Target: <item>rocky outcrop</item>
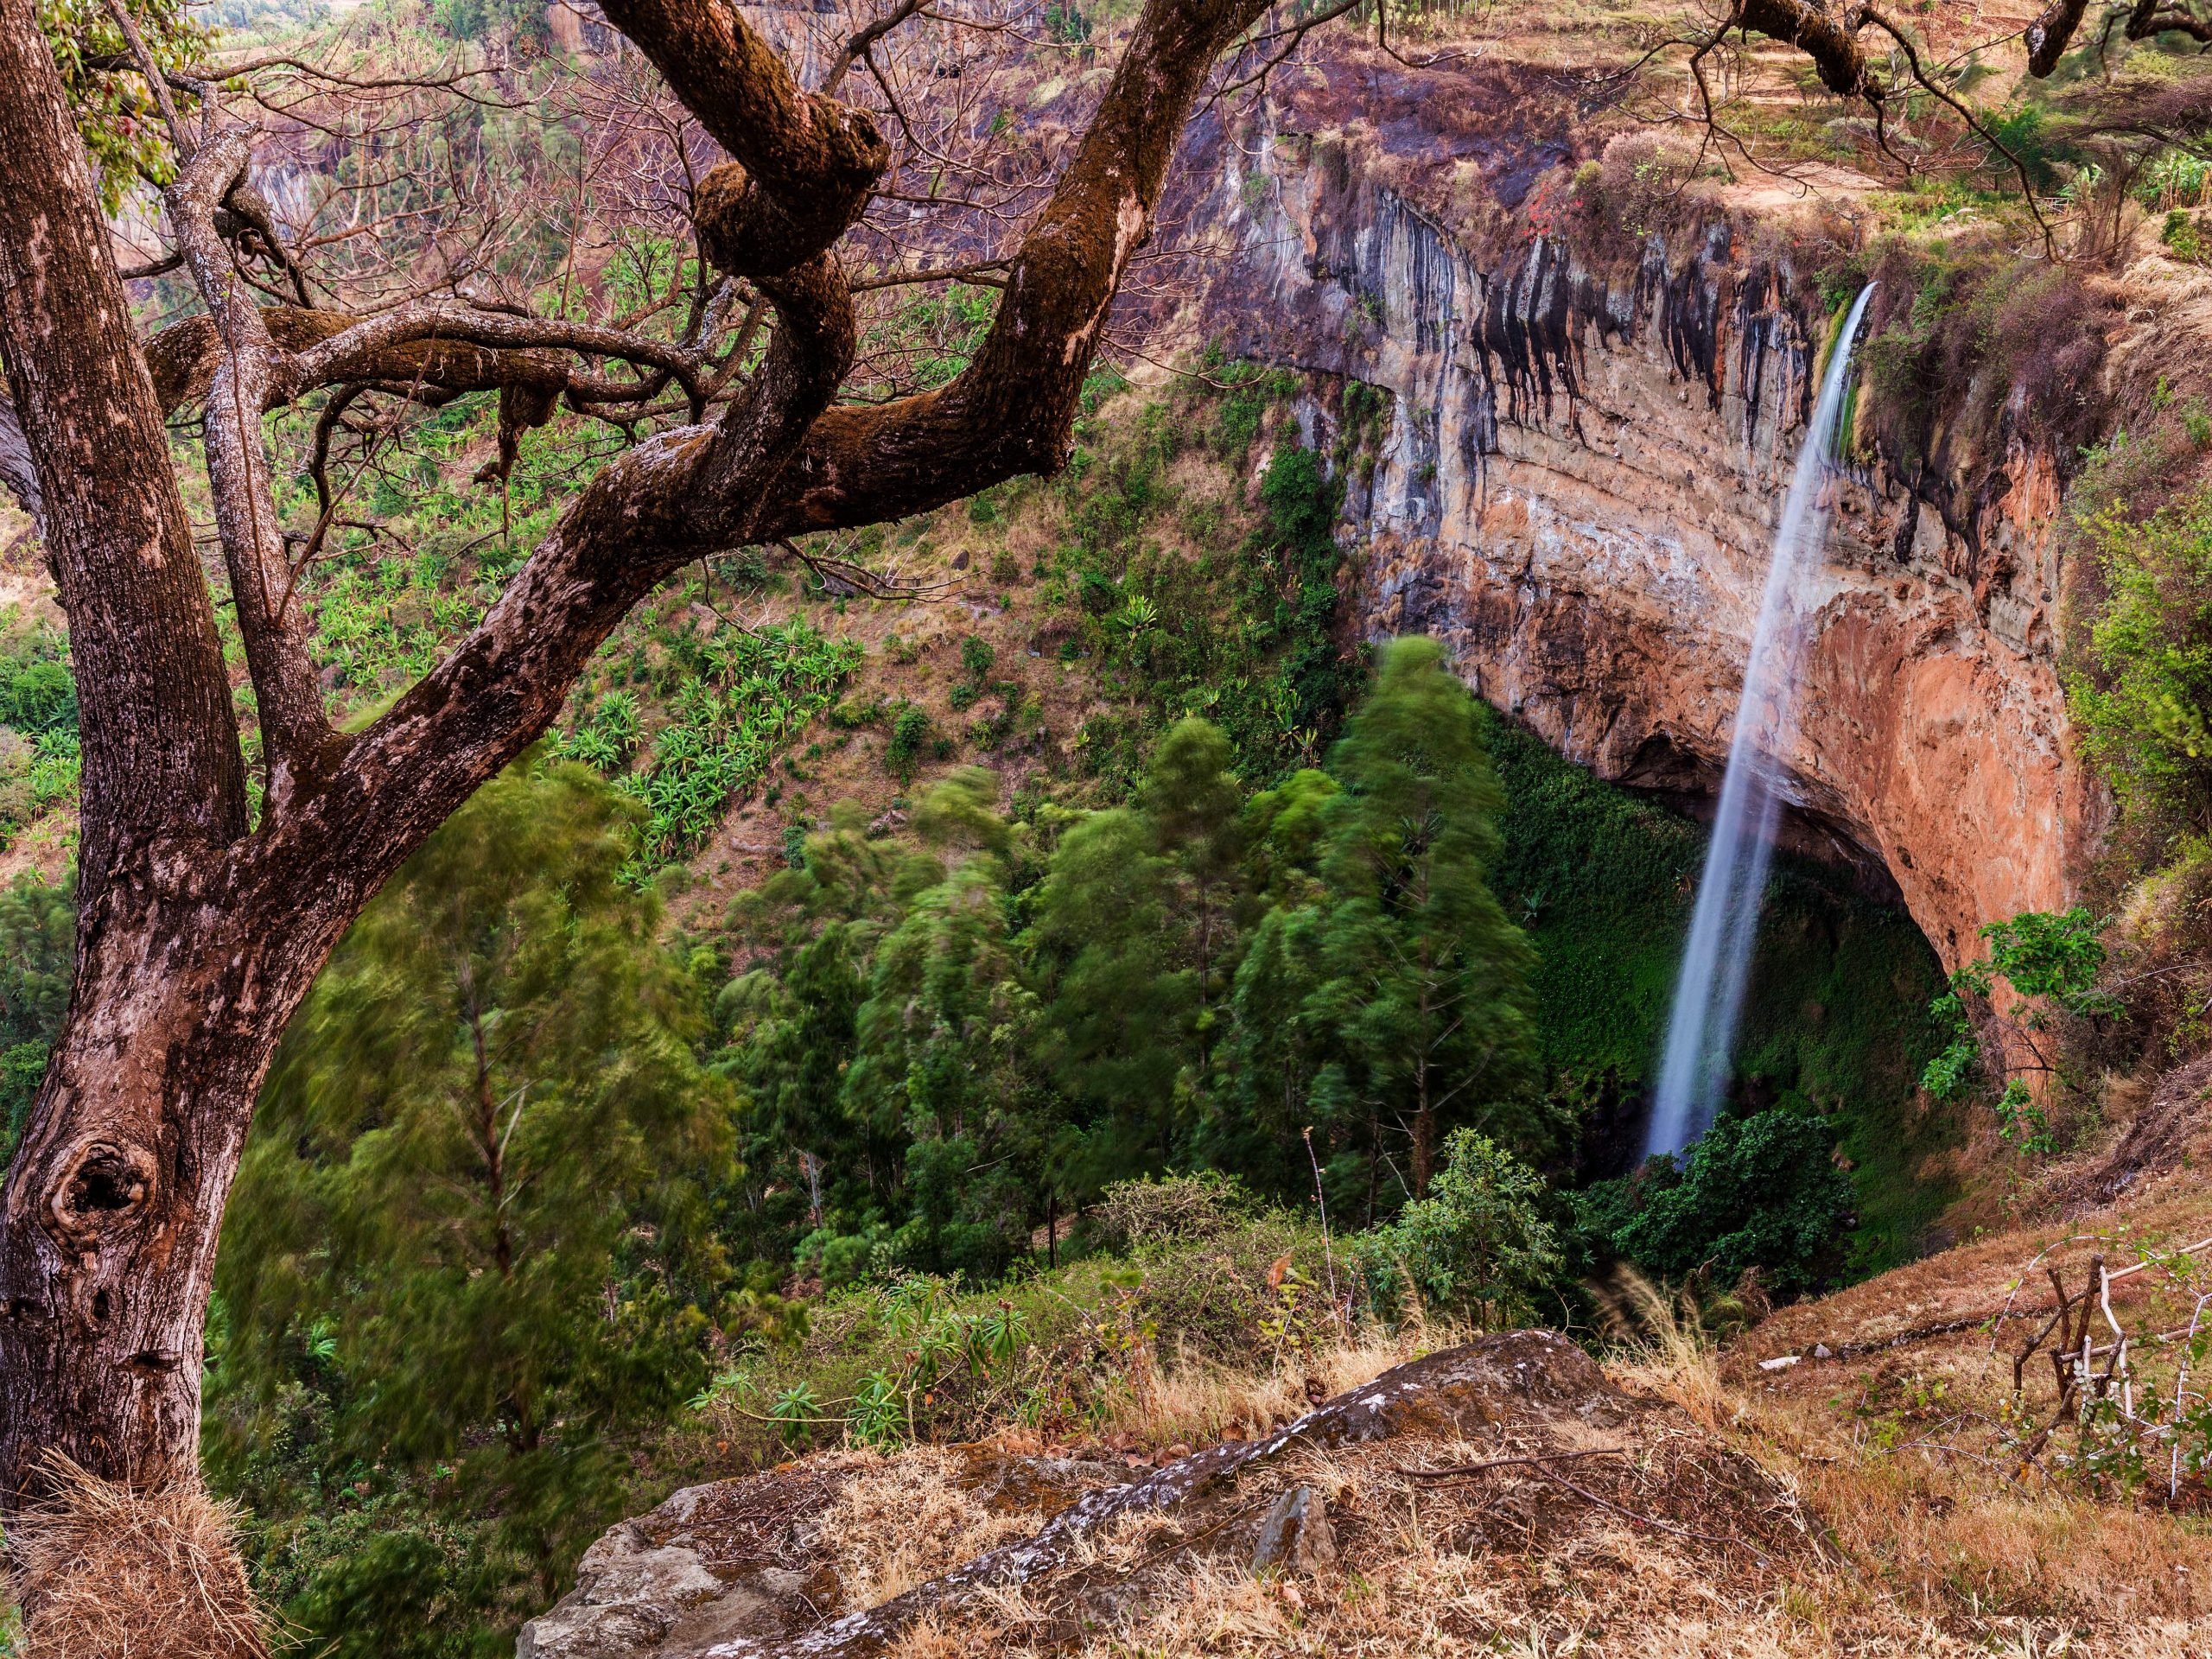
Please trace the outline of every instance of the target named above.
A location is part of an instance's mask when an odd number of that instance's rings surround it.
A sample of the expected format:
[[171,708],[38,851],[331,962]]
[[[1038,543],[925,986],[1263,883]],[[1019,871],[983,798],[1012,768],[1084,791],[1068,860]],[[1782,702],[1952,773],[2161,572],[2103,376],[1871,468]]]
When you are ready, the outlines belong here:
[[[1805,420],[1829,310],[1783,252],[1761,252],[1734,213],[1685,232],[1593,238],[1541,204],[1561,199],[1576,152],[1564,129],[1536,118],[1511,131],[1468,115],[1487,84],[1437,71],[1420,108],[1376,107],[1334,61],[1284,82],[1262,129],[1205,136],[1206,188],[1188,211],[1236,251],[1215,267],[1200,320],[1231,352],[1306,370],[1320,390],[1304,412],[1308,442],[1338,448],[1347,381],[1388,390],[1389,411],[1368,464],[1349,468],[1349,516],[1369,550],[1362,599],[1370,634],[1427,631],[1447,641],[1480,694],[1608,779],[1697,794],[1710,792],[1725,757],[1774,525]],[[2056,656],[2060,478],[2051,457],[2016,441],[1961,506],[1943,490],[1910,491],[1878,465],[1842,483],[1827,557],[1804,605],[1802,720],[1781,759],[1798,832],[1882,871],[1949,965],[1971,954],[1983,922],[2065,902],[2098,821],[2098,798],[2073,751]]]
[[[1557,1333],[1529,1331],[1491,1337],[1402,1365],[1319,1407],[1269,1437],[1205,1449],[1139,1479],[1106,1479],[1102,1466],[969,1447],[906,1455],[953,1459],[960,1479],[988,1485],[992,1505],[1027,1517],[1010,1541],[886,1599],[847,1605],[838,1569],[841,1492],[897,1463],[867,1453],[825,1454],[757,1476],[683,1491],[651,1514],[618,1526],[586,1552],[574,1592],[523,1630],[518,1659],[851,1659],[887,1650],[907,1628],[926,1619],[943,1626],[1020,1596],[1036,1642],[1039,1620],[1072,1637],[1160,1598],[1160,1578],[1211,1562],[1246,1573],[1313,1576],[1343,1570],[1376,1575],[1403,1540],[1387,1509],[1351,1504],[1333,1525],[1323,1485],[1355,1481],[1361,1467],[1401,1488],[1446,1483],[1484,1482],[1465,1498],[1476,1510],[1511,1495],[1504,1477],[1522,1476],[1549,1495],[1541,1512],[1546,1534],[1622,1516],[1700,1551],[1745,1552],[1759,1561],[1802,1548],[1796,1503],[1747,1461],[1707,1443],[1680,1414],[1622,1394],[1584,1351]],[[1516,1506],[1499,1547],[1526,1551],[1539,1512]],[[1657,1483],[1627,1503],[1606,1494],[1600,1461],[1624,1480]],[[1573,1482],[1554,1488],[1553,1465],[1576,1469]],[[1472,1441],[1485,1448],[1474,1465],[1459,1462]],[[1707,1510],[1756,1518],[1720,1522]]]

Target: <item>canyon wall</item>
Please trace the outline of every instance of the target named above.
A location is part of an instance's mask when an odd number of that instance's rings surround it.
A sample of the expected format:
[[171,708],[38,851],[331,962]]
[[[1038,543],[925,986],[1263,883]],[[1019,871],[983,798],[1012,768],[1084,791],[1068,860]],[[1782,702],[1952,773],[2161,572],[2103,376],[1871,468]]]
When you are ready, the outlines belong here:
[[[1371,637],[1424,631],[1446,640],[1479,694],[1607,779],[1696,796],[1712,792],[1725,760],[1773,531],[1808,410],[1831,308],[1782,260],[1750,250],[1739,216],[1722,215],[1691,236],[1636,238],[1605,266],[1524,209],[1532,181],[1563,175],[1567,147],[1537,136],[1514,143],[1438,130],[1416,108],[1329,124],[1327,85],[1313,98],[1277,99],[1256,130],[1203,130],[1190,220],[1223,246],[1197,305],[1197,323],[1234,355],[1298,368],[1315,389],[1300,408],[1308,443],[1338,448],[1348,380],[1389,391],[1389,416],[1363,459],[1343,444],[1350,524],[1365,546],[1360,604]],[[2057,473],[2049,458],[2015,447],[1966,521],[1949,524],[1878,466],[1842,480],[1826,557],[1800,605],[1807,629],[1800,721],[1781,755],[1796,831],[1885,874],[1948,966],[1973,956],[1982,923],[2068,902],[2097,819],[2099,797],[2072,749],[2056,656]]]

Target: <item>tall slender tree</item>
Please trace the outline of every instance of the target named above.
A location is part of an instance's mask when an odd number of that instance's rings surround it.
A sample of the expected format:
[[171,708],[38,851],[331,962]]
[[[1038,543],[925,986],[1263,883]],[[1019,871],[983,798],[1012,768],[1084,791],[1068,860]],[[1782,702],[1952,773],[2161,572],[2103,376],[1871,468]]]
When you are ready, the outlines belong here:
[[326,1327],[342,1389],[329,1450],[334,1464],[454,1462],[499,1498],[507,1540],[535,1561],[544,1594],[619,1501],[618,1465],[601,1431],[666,1412],[705,1378],[704,1313],[725,1274],[704,1194],[728,1173],[731,1090],[697,1064],[700,991],[657,939],[658,906],[620,880],[635,846],[635,808],[585,767],[525,760],[484,788],[415,855],[346,935],[295,1022],[272,1071],[245,1160],[218,1275],[232,1333],[222,1360],[232,1390],[273,1408],[294,1381],[293,1349],[311,1327]]
[[1446,670],[1435,641],[1410,638],[1384,649],[1374,689],[1330,758],[1342,790],[1328,802],[1318,952],[1324,978],[1310,996],[1306,1017],[1334,1033],[1338,1047],[1331,1087],[1378,1128],[1395,1130],[1405,1150],[1411,1197],[1427,1195],[1446,1127],[1469,1123],[1525,1148],[1541,1142],[1530,1096],[1535,1034],[1526,986],[1529,946],[1488,886],[1487,871],[1503,847],[1496,823],[1504,799],[1483,745],[1471,695]]

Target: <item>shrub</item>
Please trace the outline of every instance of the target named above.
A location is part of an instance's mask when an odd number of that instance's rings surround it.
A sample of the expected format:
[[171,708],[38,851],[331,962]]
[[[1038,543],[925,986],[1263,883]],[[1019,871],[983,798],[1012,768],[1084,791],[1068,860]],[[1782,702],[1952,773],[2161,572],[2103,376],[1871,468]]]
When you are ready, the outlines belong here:
[[2212,735],[2203,711],[2212,705],[2212,490],[2200,488],[2139,520],[2110,494],[2077,522],[2091,546],[2105,591],[2089,623],[2069,683],[2069,704],[2084,735],[2085,747],[2112,785],[2125,816],[2151,831],[2200,819],[2212,798]]
[[1425,1309],[1466,1316],[1491,1328],[1528,1323],[1534,1316],[1536,1298],[1554,1282],[1563,1262],[1553,1230],[1541,1215],[1544,1185],[1535,1173],[1484,1136],[1464,1128],[1446,1138],[1444,1165],[1427,1197],[1407,1205],[1390,1223],[1351,1240],[1346,1255],[1357,1270],[1370,1315],[1389,1322],[1412,1294]]
[[1936,489],[1951,491],[1961,503],[2005,461],[2008,435],[2028,437],[2067,459],[2091,438],[2103,416],[2104,314],[2108,302],[2075,270],[2018,256],[2003,238],[1963,239],[1932,249],[1897,237],[1878,245],[1866,261],[1865,276],[1877,283],[1859,352],[1866,370],[1864,399],[1853,426],[1904,472],[1924,471]]
[[1093,1217],[1101,1242],[1114,1249],[1127,1250],[1191,1243],[1220,1237],[1248,1224],[1260,1210],[1259,1201],[1234,1176],[1208,1171],[1188,1174],[1118,1182],[1105,1188]]
[[1716,1282],[1732,1283],[1754,1268],[1780,1294],[1795,1294],[1826,1283],[1841,1266],[1837,1244],[1854,1217],[1851,1182],[1834,1161],[1834,1137],[1828,1125],[1809,1111],[1785,1106],[1754,1114],[1723,1118],[1690,1150],[1686,1166],[1669,1156],[1655,1157],[1632,1175],[1593,1185],[1574,1198],[1577,1229],[1599,1254],[1627,1258],[1653,1272],[1677,1280],[1700,1273]]
[[[1986,1007],[2000,979],[2020,998],[1996,1020],[2000,1072],[2012,1071],[2016,1062],[2031,1070],[2053,1070],[2037,1038],[2060,1014],[2082,1019],[2119,1012],[2119,1003],[2097,984],[2107,957],[2098,924],[2088,909],[2078,906],[2062,913],[2029,912],[1982,927],[1979,935],[1989,948],[1986,957],[1963,966],[1950,976],[1948,993],[1934,1001],[1930,1016],[1951,1035],[1947,1047],[1925,1068],[1921,1084],[1939,1099],[1951,1100],[1963,1093],[1980,1057],[1967,1001]],[[2048,1154],[2057,1149],[2044,1109],[2024,1080],[2007,1080],[1995,1104],[2002,1136],[2031,1152]]]
[[894,720],[887,753],[887,766],[903,785],[911,782],[926,749],[931,747],[931,726],[927,712],[918,705],[908,705]]
[[971,681],[981,682],[994,666],[996,658],[995,649],[989,642],[970,634],[962,643],[960,658],[963,672]]

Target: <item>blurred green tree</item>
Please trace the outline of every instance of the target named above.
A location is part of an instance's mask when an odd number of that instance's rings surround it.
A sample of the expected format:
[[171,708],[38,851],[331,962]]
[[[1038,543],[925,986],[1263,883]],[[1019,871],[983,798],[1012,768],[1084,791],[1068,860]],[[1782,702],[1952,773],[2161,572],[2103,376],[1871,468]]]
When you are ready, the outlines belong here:
[[635,845],[637,809],[582,766],[526,757],[480,791],[410,861],[346,936],[292,1027],[268,1080],[230,1211],[217,1286],[226,1319],[213,1414],[245,1440],[306,1380],[331,1401],[318,1456],[334,1478],[352,1465],[437,1465],[550,1599],[584,1544],[620,1510],[623,1468],[607,1433],[664,1417],[705,1379],[709,1305],[727,1275],[702,1195],[728,1174],[731,1090],[694,1057],[704,1025],[694,982],[656,940],[657,906],[618,879]]

